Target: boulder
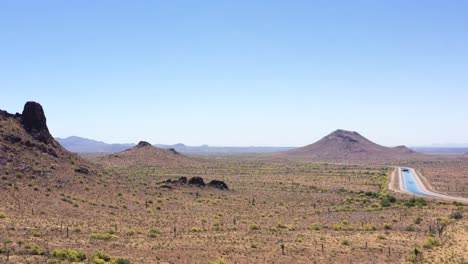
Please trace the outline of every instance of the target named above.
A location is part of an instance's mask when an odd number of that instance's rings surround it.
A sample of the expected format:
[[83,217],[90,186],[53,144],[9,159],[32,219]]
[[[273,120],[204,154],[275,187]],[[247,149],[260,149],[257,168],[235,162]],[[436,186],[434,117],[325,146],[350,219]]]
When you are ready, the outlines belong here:
[[194,177],[190,179],[188,183],[191,185],[204,186],[206,185],[202,177]]
[[210,181],[208,185],[211,187],[216,188],[222,190],[229,190],[229,189],[226,183],[222,181],[217,180],[213,180],[211,181]]

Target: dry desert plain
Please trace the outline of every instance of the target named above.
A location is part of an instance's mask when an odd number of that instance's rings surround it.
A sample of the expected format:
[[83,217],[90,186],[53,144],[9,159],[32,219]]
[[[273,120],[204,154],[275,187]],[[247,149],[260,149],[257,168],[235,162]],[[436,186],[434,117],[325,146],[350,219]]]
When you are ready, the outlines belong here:
[[[438,158],[415,153],[404,147],[388,148],[376,145],[356,133],[338,130],[312,146],[315,160],[301,157],[308,149],[292,152],[294,157],[283,155],[255,155],[211,157],[187,156],[172,150],[162,150],[143,142],[132,149],[109,155],[84,158],[66,151],[49,134],[42,109],[38,104],[28,102],[21,116],[0,112],[0,263],[204,263],[459,263],[467,263],[468,218],[466,205],[456,202],[417,197],[388,190],[388,185],[395,166],[411,166],[423,174],[430,190],[467,197],[467,182],[468,160],[461,158]],[[205,186],[185,183],[182,178],[202,177],[206,183],[215,180],[226,182],[230,190],[218,188],[223,185]],[[362,153],[380,153],[387,158],[400,157],[399,161],[378,161],[378,154],[369,159]],[[346,151],[346,163],[326,162],[321,159],[337,160]],[[357,149],[360,157],[355,163],[351,159]]]

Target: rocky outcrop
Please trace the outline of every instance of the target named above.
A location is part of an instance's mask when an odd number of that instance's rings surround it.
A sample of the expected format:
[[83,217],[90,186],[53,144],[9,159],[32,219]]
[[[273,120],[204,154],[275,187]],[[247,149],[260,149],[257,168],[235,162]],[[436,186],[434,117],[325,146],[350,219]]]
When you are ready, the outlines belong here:
[[209,182],[208,186],[222,190],[229,190],[229,189],[226,183],[222,181],[216,180],[211,180],[213,181]]
[[149,142],[144,141],[140,141],[137,145],[136,147],[138,148],[152,146]]
[[194,177],[190,179],[188,183],[191,185],[204,186],[206,185],[202,177]]
[[203,178],[201,177],[196,176],[188,180],[187,179],[186,177],[181,177],[177,180],[173,180],[169,179],[162,182],[160,182],[161,186],[159,187],[164,188],[172,189],[173,188],[166,184],[180,185],[179,186],[187,184],[190,185],[194,186],[203,187],[207,186],[213,188],[221,190],[229,190],[229,188],[225,182],[218,180],[213,180],[211,181],[207,184],[205,183]]
[[24,128],[33,138],[46,144],[51,144],[54,140],[49,131],[46,122],[46,118],[42,107],[39,103],[35,102],[27,102],[24,107],[21,117],[21,122]]

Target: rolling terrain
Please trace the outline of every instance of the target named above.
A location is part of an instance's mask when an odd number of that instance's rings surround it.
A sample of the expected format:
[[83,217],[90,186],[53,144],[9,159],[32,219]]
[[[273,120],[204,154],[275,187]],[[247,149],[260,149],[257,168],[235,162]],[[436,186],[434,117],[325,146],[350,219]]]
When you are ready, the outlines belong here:
[[[388,148],[377,145],[352,132],[338,131],[311,146],[293,151],[274,155],[205,157],[201,158],[155,147],[144,141],[127,150],[105,156],[84,159],[66,150],[54,140],[47,127],[44,112],[40,104],[29,102],[22,114],[0,113],[0,241],[0,263],[99,263],[335,263],[409,263],[414,262],[437,263],[462,263],[468,259],[464,237],[467,221],[467,208],[462,204],[430,199],[421,199],[388,190],[388,183],[393,170],[386,165],[370,164],[339,164],[287,157],[312,156],[316,159],[363,161],[371,155],[382,155],[387,160],[397,157],[415,158],[413,162],[415,168],[429,174],[430,181],[444,172],[457,172],[448,185],[452,191],[452,184],[466,183],[462,168],[466,168],[464,161],[419,161],[420,155],[403,148]],[[217,180],[227,183],[229,190],[191,184],[179,184],[183,178],[203,177],[206,182]],[[437,181],[437,188],[445,186],[442,181]]]

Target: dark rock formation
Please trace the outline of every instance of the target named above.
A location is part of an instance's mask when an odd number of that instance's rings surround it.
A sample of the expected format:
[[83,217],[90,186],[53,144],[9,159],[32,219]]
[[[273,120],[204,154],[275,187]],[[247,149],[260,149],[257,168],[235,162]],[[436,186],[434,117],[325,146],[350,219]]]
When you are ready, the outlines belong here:
[[187,177],[181,177],[177,180],[173,180],[169,179],[162,182],[161,183],[179,184],[187,184],[188,180],[187,181]]
[[225,182],[217,180],[213,180],[207,184],[211,187],[216,188],[222,190],[229,190],[228,185],[227,187],[227,183],[226,185]]
[[202,177],[194,177],[190,179],[188,183],[191,185],[204,186],[206,185]]
[[180,177],[178,181],[176,182],[182,184],[187,184],[188,180],[187,177]]
[[140,148],[141,147],[153,146],[151,144],[145,141],[140,141],[136,147]]
[[86,168],[81,167],[76,169],[75,168],[75,172],[85,174],[87,174],[85,175],[89,174],[89,170]]
[[174,148],[170,148],[170,149],[167,150],[171,152],[174,154],[179,154]]
[[26,131],[34,138],[44,143],[48,144],[54,141],[54,140],[49,131],[46,124],[46,118],[42,107],[39,103],[33,102],[27,102],[24,107],[22,114],[22,124]]

